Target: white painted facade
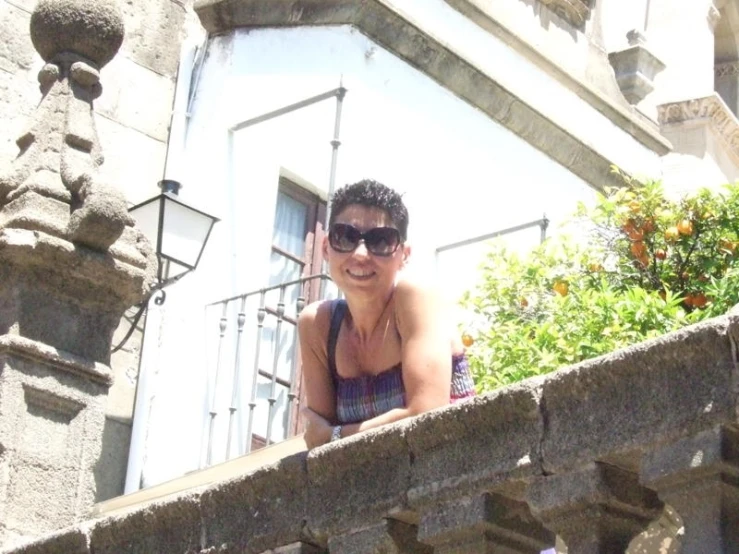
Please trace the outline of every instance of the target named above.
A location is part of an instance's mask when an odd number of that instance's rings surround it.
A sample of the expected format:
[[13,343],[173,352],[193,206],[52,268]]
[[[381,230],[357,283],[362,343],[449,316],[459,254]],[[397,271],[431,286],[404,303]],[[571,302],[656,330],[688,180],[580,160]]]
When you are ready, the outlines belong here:
[[[402,192],[411,214],[409,241],[414,250],[408,272],[436,282],[452,303],[473,284],[486,247],[484,242],[436,255],[439,247],[546,217],[551,221],[548,234],[555,233],[581,200],[590,201],[595,193],[585,181],[351,26],[237,29],[210,38],[202,64],[192,66],[193,52],[185,53],[178,90],[191,90],[190,103],[177,99],[165,176],[182,181],[181,199],[220,218],[197,271],[168,289],[166,304],[150,307],[142,355],[126,492],[178,477],[205,464],[210,409],[216,408],[212,464],[225,459],[227,424],[233,382],[234,328],[229,326],[221,355],[227,362],[216,380],[220,307],[205,308],[209,303],[266,286],[268,275],[279,177],[286,176],[324,199],[328,197],[336,98],[236,131],[228,131],[248,120],[342,86],[347,89],[342,108],[336,186],[372,177]],[[663,178],[679,187],[690,163],[692,180],[700,176],[716,183],[732,178],[737,166],[718,133],[691,130],[707,123],[686,123],[669,137],[678,151],[662,158],[572,89],[558,76],[440,0],[387,0],[434,37],[561,128],[625,171],[642,177]],[[706,52],[714,45],[708,20],[692,17],[708,5],[701,1],[695,12],[670,11],[669,0],[604,0],[599,4],[601,28],[597,29],[608,52],[627,48],[625,33],[647,24],[648,39],[673,67],[655,82],[655,92],[636,107],[645,115],[656,120],[657,104],[690,99],[692,94],[712,94],[712,61]],[[512,2],[505,14],[510,26],[520,25],[520,36],[552,57],[574,53],[557,64],[576,78],[586,71],[589,39],[583,31],[568,32],[535,19],[527,2]],[[244,430],[253,360],[248,354],[242,370],[237,401],[238,437]],[[527,249],[539,241],[538,227],[505,238],[516,249]],[[243,349],[253,352],[256,304],[248,304]],[[701,41],[693,53],[672,51],[680,32]],[[687,54],[697,69],[679,68]],[[701,143],[691,150],[679,140]],[[464,314],[457,312],[458,324],[464,325]],[[244,445],[232,446],[230,456]]]
[[[184,155],[170,154],[170,159],[182,160],[181,168],[168,164],[168,177],[183,181],[182,199],[220,217],[198,270],[167,290],[167,302],[160,308],[152,305],[147,325],[133,443],[134,456],[129,462],[129,483],[140,482],[130,475],[142,474],[146,486],[184,474],[203,462],[203,437],[215,368],[206,359],[206,349],[212,356],[220,314],[210,314],[207,349],[204,308],[207,303],[265,286],[267,279],[278,178],[281,174],[297,176],[322,196],[327,197],[336,102],[333,98],[293,113],[229,134],[228,128],[247,120],[335,88],[341,83],[347,90],[341,117],[341,137],[336,186],[370,176],[403,192],[411,215],[410,237],[413,253],[409,271],[438,280],[451,299],[471,284],[482,250],[474,247],[436,257],[437,247],[546,216],[552,221],[550,232],[571,213],[577,201],[592,198],[592,191],[584,182],[509,131],[365,37],[352,27],[242,31],[212,40],[191,108]],[[227,409],[231,375],[222,377],[219,404]],[[529,246],[539,242],[538,228],[512,238]],[[219,422],[215,443],[224,444],[225,428]],[[242,382],[242,397],[248,398],[248,386]]]

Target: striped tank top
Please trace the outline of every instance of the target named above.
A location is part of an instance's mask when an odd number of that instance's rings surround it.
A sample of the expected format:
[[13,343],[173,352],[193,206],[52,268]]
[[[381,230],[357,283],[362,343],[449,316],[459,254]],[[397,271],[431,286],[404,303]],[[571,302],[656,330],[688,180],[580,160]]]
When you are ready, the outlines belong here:
[[[336,345],[340,328],[348,306],[344,300],[336,300],[333,305],[328,340],[328,363],[336,394],[336,416],[338,424],[358,423],[370,419],[395,408],[401,408],[406,406],[405,390],[402,378],[402,367],[400,363],[375,375],[369,375],[353,378],[343,378],[337,372],[335,357]],[[450,392],[450,403],[475,396],[474,384],[471,376],[467,359],[464,354],[452,355],[452,378]]]

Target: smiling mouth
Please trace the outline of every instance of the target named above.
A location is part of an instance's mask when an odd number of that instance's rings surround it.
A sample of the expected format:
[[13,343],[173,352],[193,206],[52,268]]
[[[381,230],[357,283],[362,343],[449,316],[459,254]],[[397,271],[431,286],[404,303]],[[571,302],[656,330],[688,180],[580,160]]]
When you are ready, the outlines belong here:
[[346,273],[351,277],[358,280],[365,280],[369,279],[375,275],[375,271],[365,271],[347,270]]

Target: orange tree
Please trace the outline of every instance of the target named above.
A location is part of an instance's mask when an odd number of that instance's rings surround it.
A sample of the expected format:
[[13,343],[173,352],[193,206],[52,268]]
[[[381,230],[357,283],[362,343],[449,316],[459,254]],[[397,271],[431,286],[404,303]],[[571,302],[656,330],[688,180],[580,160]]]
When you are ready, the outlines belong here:
[[466,330],[474,341],[468,351],[478,387],[482,392],[587,359],[668,332],[690,323],[721,314],[739,302],[739,185],[729,185],[718,191],[704,190],[675,200],[667,197],[660,183],[628,181],[625,187],[605,191],[590,210],[580,204],[576,216],[581,232],[575,239],[562,236],[550,238],[524,258],[509,252],[501,244],[495,245],[483,264],[480,285],[463,297],[463,305],[475,314],[474,323]]

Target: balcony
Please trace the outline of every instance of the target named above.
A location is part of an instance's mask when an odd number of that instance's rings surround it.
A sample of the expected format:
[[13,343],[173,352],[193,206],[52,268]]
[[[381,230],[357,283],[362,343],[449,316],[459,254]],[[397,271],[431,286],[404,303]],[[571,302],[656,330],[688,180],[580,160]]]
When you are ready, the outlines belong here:
[[25,554],[115,552],[202,553],[415,552],[538,552],[553,545],[557,535],[571,554],[624,552],[630,543],[629,552],[729,553],[739,551],[739,424],[737,415],[739,314],[731,313],[660,338],[414,418],[306,452],[298,452],[235,476],[151,502],[124,507],[16,550]]
[[206,306],[207,335],[211,345],[208,363],[210,376],[209,410],[203,457],[205,467],[211,466],[214,462],[232,459],[296,435],[300,429],[298,411],[300,378],[297,330],[297,318],[309,299],[316,300],[334,293],[330,278],[324,274],[317,274],[270,286],[215,302]]

